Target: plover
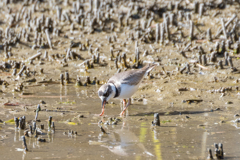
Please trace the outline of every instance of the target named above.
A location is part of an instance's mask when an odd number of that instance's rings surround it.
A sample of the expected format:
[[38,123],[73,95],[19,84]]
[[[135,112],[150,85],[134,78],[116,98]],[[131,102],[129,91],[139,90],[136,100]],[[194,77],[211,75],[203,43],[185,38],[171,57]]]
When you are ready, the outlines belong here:
[[[144,67],[140,69],[136,70],[132,70],[118,73],[113,76],[109,79],[107,83],[101,86],[98,91],[99,98],[101,99],[102,103],[102,111],[100,115],[101,117],[104,113],[104,109],[106,102],[112,98],[121,99],[123,99],[124,110],[119,114],[122,115],[123,115],[130,103],[130,99],[133,94],[137,91],[140,84],[143,79],[144,76],[156,66],[153,64],[149,64]],[[128,103],[126,105],[126,99],[128,99]]]

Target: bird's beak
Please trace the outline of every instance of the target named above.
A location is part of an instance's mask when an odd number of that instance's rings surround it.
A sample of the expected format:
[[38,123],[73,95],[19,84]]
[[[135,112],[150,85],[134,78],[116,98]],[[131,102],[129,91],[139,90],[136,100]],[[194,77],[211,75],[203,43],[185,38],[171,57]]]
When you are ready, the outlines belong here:
[[102,108],[104,109],[106,102],[105,98],[102,102]]
[[104,110],[106,102],[105,98],[104,100],[103,98],[102,105],[102,111],[100,115],[98,116],[102,116],[104,114]]

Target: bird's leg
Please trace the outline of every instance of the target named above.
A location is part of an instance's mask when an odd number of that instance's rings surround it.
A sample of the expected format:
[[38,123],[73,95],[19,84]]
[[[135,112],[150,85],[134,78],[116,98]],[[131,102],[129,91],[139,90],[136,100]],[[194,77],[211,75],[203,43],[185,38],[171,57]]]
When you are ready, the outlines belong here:
[[98,115],[101,116],[104,114],[104,110],[106,101],[104,100],[102,103],[102,110],[101,114]]
[[[132,98],[129,98],[128,101],[127,105],[125,106],[123,110],[120,114],[121,117],[125,112],[128,106],[130,105],[131,101],[130,99]],[[123,100],[126,105],[126,100],[125,99]]]
[[102,108],[102,110],[101,114],[98,115],[101,116],[104,114],[104,108]]
[[127,106],[126,105],[126,99],[123,99],[123,107]]
[[131,98],[129,98],[128,101],[129,105],[133,104],[131,102]]

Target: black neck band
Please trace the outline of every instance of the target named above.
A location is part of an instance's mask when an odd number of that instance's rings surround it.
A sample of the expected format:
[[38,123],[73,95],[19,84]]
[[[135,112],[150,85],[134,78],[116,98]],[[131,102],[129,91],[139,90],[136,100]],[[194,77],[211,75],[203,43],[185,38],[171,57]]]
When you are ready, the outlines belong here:
[[113,84],[115,86],[116,92],[113,98],[115,98],[119,96],[119,92],[117,88],[114,83],[110,83]]

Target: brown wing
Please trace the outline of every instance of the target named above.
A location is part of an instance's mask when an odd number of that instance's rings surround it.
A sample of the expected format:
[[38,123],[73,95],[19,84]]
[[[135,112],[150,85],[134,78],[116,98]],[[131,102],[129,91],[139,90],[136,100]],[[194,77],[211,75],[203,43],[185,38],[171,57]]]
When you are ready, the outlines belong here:
[[110,78],[108,82],[112,83],[116,83],[116,81],[118,81],[123,84],[127,84],[126,83],[130,85],[136,85],[140,83],[147,70],[148,70],[150,66],[148,65],[142,68],[142,69],[126,71],[125,72],[121,72],[117,74],[116,74],[112,77]]

